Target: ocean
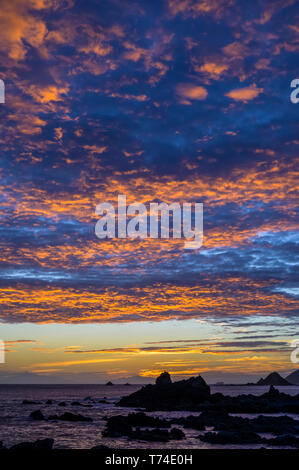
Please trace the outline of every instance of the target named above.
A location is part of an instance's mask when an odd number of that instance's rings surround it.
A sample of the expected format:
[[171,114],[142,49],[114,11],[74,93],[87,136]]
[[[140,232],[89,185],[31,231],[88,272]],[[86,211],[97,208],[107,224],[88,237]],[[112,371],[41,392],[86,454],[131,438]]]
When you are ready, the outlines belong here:
[[[141,385],[133,385],[129,386],[121,385],[108,386],[102,385],[0,385],[0,438],[5,446],[10,446],[21,442],[47,438],[54,438],[54,448],[75,449],[87,449],[100,444],[117,449],[126,448],[143,448],[147,449],[162,448],[209,448],[258,448],[262,445],[227,446],[215,445],[202,442],[197,438],[199,431],[184,428],[186,439],[181,441],[171,441],[167,443],[136,441],[130,440],[125,437],[117,438],[102,438],[101,433],[105,427],[105,416],[109,417],[117,414],[125,415],[135,410],[131,408],[116,407],[115,403],[123,396],[127,395],[139,389]],[[40,409],[45,416],[56,414],[60,415],[67,411],[84,415],[92,418],[94,422],[34,421],[29,418],[30,412]],[[226,395],[236,396],[242,394],[250,394],[259,395],[268,391],[269,387],[246,386],[219,386],[211,386],[211,393],[220,392]],[[168,418],[200,414],[201,413],[189,412],[152,412],[148,415]],[[291,395],[299,394],[299,386],[276,387],[281,391]],[[42,404],[28,405],[22,405],[23,400],[38,401]],[[70,404],[73,400],[92,407],[75,406]],[[288,414],[294,418],[299,420],[299,415]],[[52,400],[53,404],[49,405],[45,404],[47,400]],[[255,414],[246,415],[243,414],[239,416],[255,417]],[[66,406],[59,406],[58,402],[65,402]],[[271,434],[264,434],[265,437],[272,437]],[[106,403],[98,402],[105,399]]]

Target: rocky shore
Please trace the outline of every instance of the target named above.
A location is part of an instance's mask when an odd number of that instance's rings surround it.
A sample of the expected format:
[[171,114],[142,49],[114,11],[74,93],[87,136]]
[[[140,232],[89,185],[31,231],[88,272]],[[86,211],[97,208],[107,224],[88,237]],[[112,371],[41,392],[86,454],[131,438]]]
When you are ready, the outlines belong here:
[[166,371],[157,378],[155,385],[146,385],[136,392],[122,398],[116,405],[126,407],[142,408],[148,411],[184,411],[225,410],[232,413],[276,413],[280,412],[299,413],[299,394],[295,396],[291,396],[279,391],[270,385],[269,391],[260,396],[250,395],[240,395],[236,397],[227,396],[220,393],[211,394],[210,388],[201,376],[175,382],[172,381],[170,376]]

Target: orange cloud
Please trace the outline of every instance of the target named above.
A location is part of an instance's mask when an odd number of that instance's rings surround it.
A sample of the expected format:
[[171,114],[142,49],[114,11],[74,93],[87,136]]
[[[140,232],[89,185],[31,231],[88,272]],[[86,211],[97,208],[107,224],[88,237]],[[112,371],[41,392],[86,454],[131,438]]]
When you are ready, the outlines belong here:
[[257,88],[255,84],[251,86],[232,90],[228,93],[225,95],[232,99],[236,101],[239,101],[246,102],[255,98],[261,93],[263,92],[263,88]]
[[228,70],[228,66],[227,64],[223,64],[212,62],[207,62],[204,64],[199,68],[200,72],[205,72],[209,74],[214,77],[215,76],[217,77],[227,70]]
[[39,48],[43,44],[47,32],[47,28],[45,22],[35,14],[40,11],[47,8],[51,8],[51,3],[48,1],[29,0],[25,2],[22,0],[9,0],[11,1],[2,0],[0,3],[1,12],[0,23],[1,36],[0,34],[0,48],[11,60],[19,61],[25,58],[27,51],[26,43],[35,48]]
[[206,89],[204,87],[185,83],[187,84],[180,84],[176,87],[176,91],[179,97],[181,105],[182,104],[191,104],[192,99],[193,100],[203,100],[207,98],[208,93]]

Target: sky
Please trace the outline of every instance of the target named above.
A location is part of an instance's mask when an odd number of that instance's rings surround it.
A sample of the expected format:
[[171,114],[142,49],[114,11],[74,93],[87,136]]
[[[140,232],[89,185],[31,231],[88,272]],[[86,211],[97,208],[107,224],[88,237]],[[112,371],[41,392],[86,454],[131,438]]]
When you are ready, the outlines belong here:
[[[152,380],[165,369],[176,379],[201,374],[209,381],[246,382],[276,370],[285,375],[298,367],[290,361],[291,343],[298,336],[298,106],[290,101],[290,82],[298,76],[298,7],[295,1],[179,0],[144,1],[102,0],[0,0],[0,78],[5,82],[5,103],[0,105],[0,338],[5,344],[5,363],[0,364],[0,383],[64,383],[139,382]],[[96,206],[103,201],[116,205],[118,194],[126,195],[128,204],[157,202],[204,203],[204,245],[198,250],[185,250],[184,239],[98,239],[95,234]]]

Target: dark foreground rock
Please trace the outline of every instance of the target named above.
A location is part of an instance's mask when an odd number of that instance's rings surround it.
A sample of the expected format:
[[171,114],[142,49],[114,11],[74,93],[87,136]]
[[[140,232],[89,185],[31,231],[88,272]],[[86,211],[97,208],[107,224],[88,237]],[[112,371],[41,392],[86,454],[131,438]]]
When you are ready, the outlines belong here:
[[256,433],[249,431],[236,432],[230,431],[221,431],[219,432],[210,432],[197,436],[201,441],[206,442],[213,444],[228,445],[241,445],[258,444],[262,444],[268,446],[290,447],[299,448],[299,438],[289,434],[281,435],[274,438],[267,439],[260,436]]
[[[162,428],[170,428],[170,422],[159,418],[151,417],[141,412],[139,413],[132,413],[127,416],[123,416],[119,415],[111,417],[107,420],[106,427],[102,434],[104,437],[117,438],[122,436],[126,436],[131,439],[151,441],[155,441],[166,442],[170,440],[179,440],[185,438],[184,432],[179,429],[173,428],[169,431],[166,429],[159,429]],[[151,427],[156,429],[140,429],[146,426]]]
[[277,446],[281,447],[286,446],[290,447],[299,448],[299,438],[292,435],[286,434],[278,436],[277,437],[266,440],[269,445],[273,446]]
[[45,438],[47,439],[38,440],[34,442],[24,442],[14,445],[9,449],[12,450],[20,450],[27,449],[44,450],[48,450],[52,449],[54,443],[54,439],[49,438]]
[[149,416],[142,412],[138,412],[136,413],[131,413],[127,416],[119,415],[108,418],[103,418],[107,420],[106,427],[112,435],[113,433],[119,434],[120,430],[122,434],[126,434],[126,431],[122,431],[134,427],[150,427],[165,428],[169,428],[171,425],[170,421],[156,417]]
[[170,420],[170,424],[178,424],[186,428],[190,428],[198,430],[204,430],[209,427],[213,427],[214,431],[250,432],[261,433],[270,433],[278,435],[283,433],[286,434],[290,434],[299,435],[299,421],[287,416],[259,416],[253,419],[236,416],[230,416],[227,412],[205,411],[198,416],[189,416],[181,418],[177,418]]
[[210,396],[210,388],[200,376],[172,383],[169,373],[165,372],[157,378],[155,385],[148,385],[135,392],[128,396],[122,398],[118,404],[119,406],[140,407],[145,408],[148,410],[173,410],[192,409],[197,407],[202,403],[209,400]]
[[221,431],[217,433],[213,432],[209,432],[199,436],[198,437],[201,441],[210,443],[215,444],[219,444],[223,445],[228,444],[260,444],[264,442],[263,438],[262,438],[257,434],[253,432],[247,431],[238,432],[226,431]]
[[45,420],[45,418],[43,414],[40,410],[34,410],[36,411],[31,412],[29,417],[34,420],[40,421]]
[[42,403],[38,401],[34,401],[25,399],[25,400],[22,401],[22,405],[31,405],[40,404]]
[[170,440],[180,440],[185,438],[184,432],[177,428],[173,428],[169,431],[164,429],[155,429],[151,430],[147,429],[143,430],[144,429],[137,429],[131,433],[128,437],[132,439],[148,441],[155,442],[153,441],[162,442],[167,442]]

